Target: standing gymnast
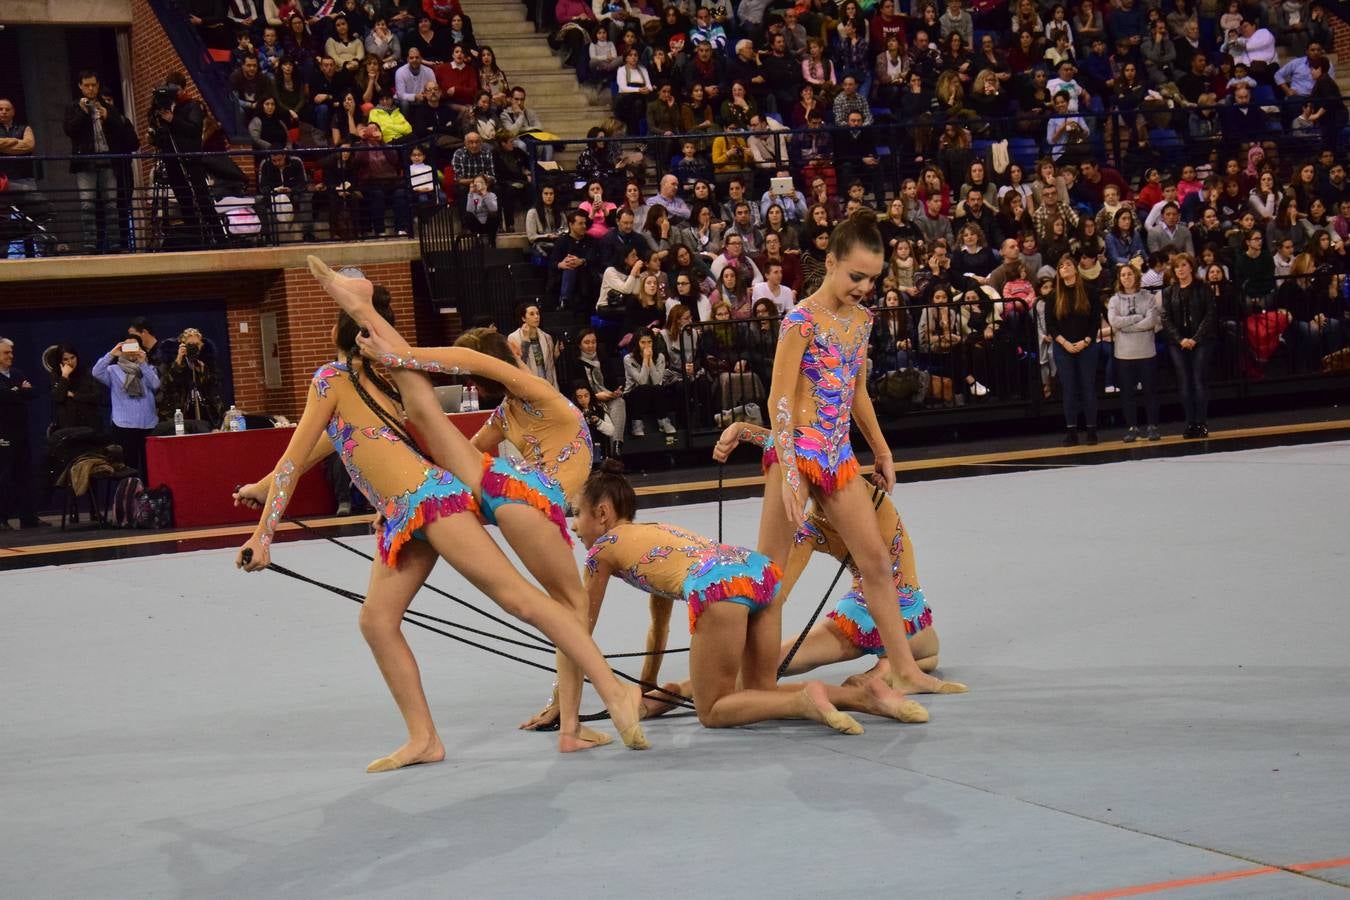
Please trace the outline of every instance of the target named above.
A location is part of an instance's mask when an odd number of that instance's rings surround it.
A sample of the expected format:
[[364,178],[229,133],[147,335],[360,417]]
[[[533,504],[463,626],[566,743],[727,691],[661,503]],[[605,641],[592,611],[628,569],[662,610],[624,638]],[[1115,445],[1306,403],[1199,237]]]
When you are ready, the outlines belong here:
[[[768,468],[758,548],[782,568],[787,563],[796,530],[805,523],[805,501],[814,498],[845,543],[860,575],[863,591],[890,659],[896,685],[913,693],[942,691],[942,681],[920,670],[910,648],[894,595],[888,552],[875,527],[867,486],[856,479],[860,467],[850,442],[850,428],[855,420],[874,454],[876,472],[888,494],[895,484],[894,463],[866,390],[866,360],[872,317],[861,305],[884,268],[883,247],[873,211],[859,210],[832,231],[825,261],[826,274],[820,287],[785,315],[775,357],[769,400],[773,419],[775,457]],[[759,666],[742,673],[746,687],[763,688],[773,685],[777,667],[761,659]],[[781,635],[781,601],[770,612]]]
[[[817,504],[795,537],[781,581],[780,596],[785,601],[815,552],[825,553],[850,566],[853,585],[824,620],[812,628],[790,662],[785,674],[800,674],[822,666],[870,655],[881,658],[876,666],[863,677],[883,677],[894,686],[884,644],[865,601],[860,573],[838,533]],[[889,495],[871,484],[869,501],[878,533],[888,549],[895,599],[913,657],[921,671],[932,672],[938,665],[938,636],[932,625],[932,614],[917,578],[913,549],[900,515]],[[714,459],[723,463],[741,441],[764,448],[766,455],[772,446],[772,435],[766,428],[740,423],[726,427],[713,451]],[[943,682],[939,693],[962,693],[968,689],[958,682]],[[791,652],[794,641],[790,639],[782,644],[778,664]]]
[[[566,520],[567,494],[578,491],[591,465],[592,447],[588,428],[579,412],[549,382],[528,372],[501,335],[482,328],[469,332],[452,348],[412,348],[370,303],[372,287],[367,280],[334,273],[312,256],[309,265],[338,304],[365,329],[356,339],[364,354],[388,366],[402,397],[403,409],[424,440],[430,459],[467,466],[470,453],[478,455],[478,474],[466,469],[461,478],[478,485],[479,514],[486,523],[496,525],[528,569],[550,595],[568,608],[579,625],[586,627],[586,599],[572,552]],[[506,396],[471,444],[447,420],[425,373],[467,374],[487,392]],[[559,749],[566,753],[595,745],[597,733],[580,727],[581,672],[561,649],[557,656],[561,717]],[[489,456],[505,437],[511,439],[525,454],[524,462]]]
[[[383,515],[378,537],[379,552],[360,617],[361,627],[408,727],[409,740],[395,752],[370,764],[368,771],[384,771],[445,758],[425,697],[416,662],[399,626],[409,604],[440,556],[507,611],[540,629],[593,680],[626,745],[638,750],[648,746],[638,724],[638,699],[616,679],[578,617],[532,586],[513,568],[478,520],[485,477],[480,456],[457,431],[458,447],[438,433],[438,457],[451,464],[443,468],[432,463],[402,428],[398,392],[367,367],[358,350],[357,338],[363,323],[343,312],[332,335],[342,358],[316,371],[301,420],[271,477],[261,522],[237,558],[237,566],[255,572],[269,565],[272,536],[289,503],[293,482],[322,455],[314,450],[325,430],[355,483]],[[540,545],[558,526],[520,506],[497,514],[505,534]],[[332,295],[362,294],[371,316],[373,287],[363,279],[343,279],[311,257],[311,265]],[[576,750],[606,742],[577,734]],[[379,315],[391,319],[386,292]]]
[[[580,412],[549,382],[528,372],[500,333],[480,328],[464,333],[451,348],[411,348],[394,328],[375,314],[357,311],[370,335],[357,338],[364,353],[388,367],[402,395],[409,421],[425,436],[432,459],[438,459],[444,444],[464,441],[448,423],[424,373],[465,374],[486,393],[505,397],[470,443],[483,455],[483,501],[479,510],[488,524],[498,524],[496,513],[505,505],[520,504],[536,509],[555,525],[555,532],[513,546],[548,593],[570,607],[579,622],[586,624],[586,597],[573,555],[565,516],[592,467],[593,449],[589,428]],[[582,684],[561,657],[557,692],[547,707],[520,727],[528,729],[548,727],[561,718],[560,749],[567,750],[580,730],[578,711]],[[509,440],[523,453],[524,464],[487,455],[504,440]]]
[[[740,671],[774,664],[779,652],[777,624],[765,615],[778,591],[779,567],[755,551],[720,543],[666,524],[635,523],[636,496],[618,461],[608,459],[589,478],[581,492],[574,528],[588,550],[585,566],[592,621],[598,616],[611,575],[657,598],[687,602],[690,627],[690,679],[697,716],[705,727],[729,727],[774,719],[811,719],[846,734],[861,734],[862,727],[840,707],[909,722],[928,721],[924,708],[875,678],[860,686],[827,686],[815,680],[801,684],[776,684],[767,689],[740,689],[737,684]],[[658,714],[671,705],[658,699],[644,700],[645,713]]]

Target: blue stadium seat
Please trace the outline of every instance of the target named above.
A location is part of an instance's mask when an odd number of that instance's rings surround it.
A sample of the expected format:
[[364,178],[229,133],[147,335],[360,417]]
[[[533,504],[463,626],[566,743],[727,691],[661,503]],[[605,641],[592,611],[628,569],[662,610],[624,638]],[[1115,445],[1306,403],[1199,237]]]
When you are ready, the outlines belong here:
[[1160,157],[1165,167],[1172,168],[1180,164],[1186,155],[1184,142],[1174,129],[1149,129],[1149,141],[1153,149]]
[[1264,84],[1257,84],[1252,93],[1253,102],[1258,106],[1279,106],[1279,101],[1272,86]]
[[1025,172],[1033,171],[1040,152],[1039,144],[1035,139],[1014,137],[1009,140],[1009,151],[1010,161],[1022,167]]

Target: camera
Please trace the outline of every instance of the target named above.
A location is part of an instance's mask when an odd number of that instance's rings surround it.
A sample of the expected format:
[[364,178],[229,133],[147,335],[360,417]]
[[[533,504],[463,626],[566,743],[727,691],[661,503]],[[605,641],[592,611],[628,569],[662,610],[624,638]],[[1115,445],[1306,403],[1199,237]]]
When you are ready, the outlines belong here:
[[186,345],[186,354],[189,359],[196,359],[199,355],[201,350],[201,346],[197,344],[192,344],[190,343]]
[[154,89],[151,100],[153,109],[157,111],[171,110],[175,106],[179,91],[178,87],[173,85],[164,85]]

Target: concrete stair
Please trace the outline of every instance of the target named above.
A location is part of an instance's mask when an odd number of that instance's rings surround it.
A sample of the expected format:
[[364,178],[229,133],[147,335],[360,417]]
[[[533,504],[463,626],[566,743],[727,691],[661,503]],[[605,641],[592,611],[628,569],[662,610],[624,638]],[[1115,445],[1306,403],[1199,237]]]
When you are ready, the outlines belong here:
[[[462,4],[465,13],[471,17],[477,42],[493,47],[499,66],[506,72],[512,84],[524,86],[528,92],[528,106],[537,112],[545,129],[566,138],[584,138],[587,129],[599,123],[610,111],[610,97],[580,85],[575,78],[575,70],[564,66],[560,57],[549,48],[546,34],[534,32],[533,24],[527,19],[524,5],[510,0],[466,0]],[[575,155],[577,148],[563,158]]]

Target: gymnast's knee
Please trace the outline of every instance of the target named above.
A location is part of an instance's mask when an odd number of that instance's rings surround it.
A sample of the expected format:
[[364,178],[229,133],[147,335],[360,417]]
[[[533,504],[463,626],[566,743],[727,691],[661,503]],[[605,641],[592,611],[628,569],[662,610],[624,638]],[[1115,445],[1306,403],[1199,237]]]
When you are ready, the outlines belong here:
[[358,619],[358,623],[362,634],[368,641],[387,636],[391,633],[398,631],[401,626],[401,616],[384,612],[367,602],[361,608]]

